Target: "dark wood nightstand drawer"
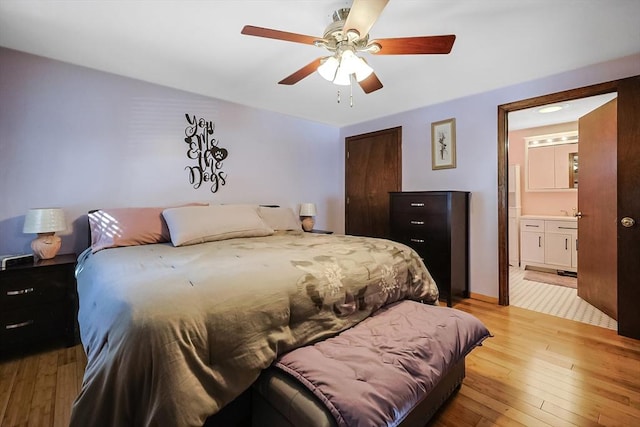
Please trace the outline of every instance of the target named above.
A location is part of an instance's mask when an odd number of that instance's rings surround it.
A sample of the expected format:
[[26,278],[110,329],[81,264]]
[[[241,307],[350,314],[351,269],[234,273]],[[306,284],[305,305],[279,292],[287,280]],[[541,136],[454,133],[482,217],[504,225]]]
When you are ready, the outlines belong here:
[[[8,346],[38,340],[51,341],[57,338],[64,339],[68,333],[69,317],[68,309],[65,305],[61,304],[57,306],[46,304],[20,309],[7,311],[0,314],[0,336],[3,346]],[[8,347],[4,350],[11,350]]]
[[20,265],[0,270],[0,357],[20,356],[27,352],[36,351],[54,344],[75,345],[78,336],[77,319],[77,294],[74,273],[76,258],[75,254],[65,254],[46,260],[38,260],[31,264]]
[[13,270],[4,271],[0,278],[0,307],[7,310],[37,304],[59,301],[68,297],[69,287],[70,273],[69,269],[59,268],[47,268],[49,269]]

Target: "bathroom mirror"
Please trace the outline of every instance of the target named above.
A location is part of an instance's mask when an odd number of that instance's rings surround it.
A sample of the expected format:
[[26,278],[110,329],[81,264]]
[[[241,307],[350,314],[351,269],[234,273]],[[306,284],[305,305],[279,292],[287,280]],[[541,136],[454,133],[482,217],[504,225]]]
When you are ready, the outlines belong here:
[[569,184],[570,188],[578,188],[578,152],[569,153]]

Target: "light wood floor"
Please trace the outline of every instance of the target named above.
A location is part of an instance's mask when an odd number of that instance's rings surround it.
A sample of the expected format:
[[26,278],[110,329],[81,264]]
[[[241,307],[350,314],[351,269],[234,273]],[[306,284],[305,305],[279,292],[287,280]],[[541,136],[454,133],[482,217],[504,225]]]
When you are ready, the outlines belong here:
[[[640,341],[619,337],[615,331],[515,307],[502,307],[474,300],[464,300],[456,308],[472,313],[485,323],[494,336],[486,340],[484,345],[473,350],[467,358],[467,376],[460,390],[435,417],[430,426],[573,426],[640,426]],[[71,404],[78,391],[86,359],[80,346],[56,350],[0,364],[0,425],[4,427],[21,426],[67,426]]]

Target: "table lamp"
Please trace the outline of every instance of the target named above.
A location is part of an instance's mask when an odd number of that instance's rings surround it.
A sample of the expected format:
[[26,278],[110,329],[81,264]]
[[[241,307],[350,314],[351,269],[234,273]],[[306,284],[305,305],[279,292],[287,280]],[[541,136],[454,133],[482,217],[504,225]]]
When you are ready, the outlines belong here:
[[38,237],[32,241],[31,247],[35,256],[40,259],[50,259],[56,256],[61,246],[61,241],[60,237],[56,236],[54,232],[66,230],[66,224],[64,211],[59,208],[40,208],[36,209],[31,209],[27,212],[23,229],[23,233],[37,233]]
[[315,225],[315,221],[314,216],[315,218],[317,212],[316,207],[314,203],[301,203],[300,210],[299,214],[301,218],[302,227],[304,231],[311,231]]

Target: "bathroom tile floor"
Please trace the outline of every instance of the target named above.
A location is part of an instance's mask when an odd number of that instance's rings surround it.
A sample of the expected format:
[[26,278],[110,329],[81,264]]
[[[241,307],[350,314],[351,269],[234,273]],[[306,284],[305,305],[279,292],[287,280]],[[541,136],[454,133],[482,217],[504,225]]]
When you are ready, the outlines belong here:
[[565,318],[610,329],[617,330],[617,322],[579,297],[576,289],[536,282],[524,279],[524,270],[516,267],[509,267],[509,295],[510,305]]

